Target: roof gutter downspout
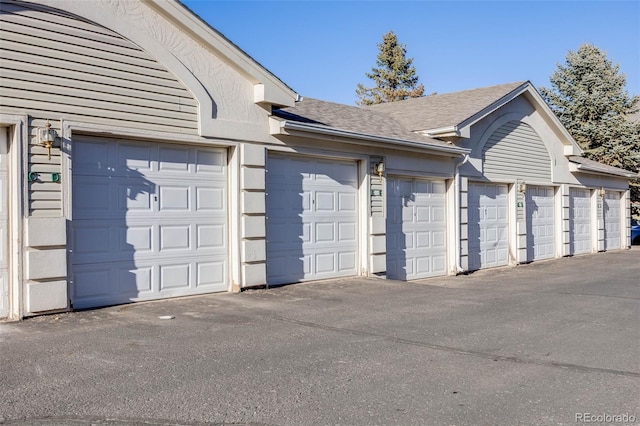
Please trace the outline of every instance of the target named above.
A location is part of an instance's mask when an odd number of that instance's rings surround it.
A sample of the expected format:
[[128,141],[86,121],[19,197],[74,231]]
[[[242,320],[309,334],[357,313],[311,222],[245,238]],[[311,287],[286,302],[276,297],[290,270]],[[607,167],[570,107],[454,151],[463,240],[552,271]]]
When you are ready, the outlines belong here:
[[455,166],[454,185],[454,193],[455,201],[454,199],[455,216],[454,233],[455,243],[456,275],[457,275],[465,271],[461,266],[461,192],[460,190],[461,186],[461,181],[460,168],[470,159],[470,153],[465,153],[462,161]]

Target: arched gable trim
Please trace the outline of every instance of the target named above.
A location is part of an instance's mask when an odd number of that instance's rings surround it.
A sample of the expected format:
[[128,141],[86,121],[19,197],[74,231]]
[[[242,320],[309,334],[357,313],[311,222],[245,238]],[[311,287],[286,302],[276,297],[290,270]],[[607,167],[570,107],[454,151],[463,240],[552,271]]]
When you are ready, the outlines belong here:
[[[545,140],[536,129],[536,121],[525,113],[508,113],[499,117],[485,130],[480,139],[478,144],[474,149],[474,156],[482,160],[482,175],[491,174],[485,167],[485,153],[489,147],[487,145],[499,129],[512,122],[522,123],[528,127],[521,130],[532,132],[537,140],[543,144],[546,159],[538,165],[540,173],[530,172],[528,176],[528,181],[549,182],[553,180],[553,166],[556,160],[553,154],[554,150],[551,144],[554,141]],[[523,164],[523,169],[529,166],[528,161]],[[513,178],[520,177],[524,173],[524,171],[515,176]],[[515,161],[522,160],[521,156],[515,159]],[[522,155],[526,155],[526,150],[524,150]],[[501,172],[502,177],[506,177],[506,172],[503,176]],[[491,178],[496,176],[486,176]]]

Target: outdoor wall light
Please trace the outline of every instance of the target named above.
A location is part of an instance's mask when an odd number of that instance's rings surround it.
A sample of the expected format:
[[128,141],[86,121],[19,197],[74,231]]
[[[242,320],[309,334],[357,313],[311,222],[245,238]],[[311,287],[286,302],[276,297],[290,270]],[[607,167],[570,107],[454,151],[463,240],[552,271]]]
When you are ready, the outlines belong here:
[[57,134],[56,130],[51,128],[51,125],[48,119],[45,128],[40,128],[39,131],[40,144],[48,149],[48,158],[51,159],[51,148],[53,147]]
[[526,183],[524,182],[519,182],[518,185],[518,190],[519,192],[524,194],[526,191]]
[[598,191],[598,195],[601,197],[604,197],[605,195],[605,190],[602,186]]
[[375,166],[375,170],[378,175],[379,175],[380,181],[382,181],[382,176],[385,170],[385,166],[383,160],[380,160]]

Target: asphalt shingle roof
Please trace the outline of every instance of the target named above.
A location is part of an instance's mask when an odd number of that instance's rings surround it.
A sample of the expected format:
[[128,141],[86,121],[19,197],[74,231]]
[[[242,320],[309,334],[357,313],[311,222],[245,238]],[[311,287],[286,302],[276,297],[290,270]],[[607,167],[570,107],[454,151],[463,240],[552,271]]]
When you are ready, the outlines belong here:
[[388,115],[368,109],[309,98],[304,98],[302,102],[296,103],[295,107],[289,107],[273,110],[273,115],[285,120],[325,126],[332,128],[374,136],[378,136],[408,141],[420,142],[448,146],[452,146],[448,143],[411,132],[401,124]]
[[488,87],[439,95],[432,95],[424,97],[368,106],[364,108],[373,111],[380,112],[392,117],[412,131],[416,131],[442,128],[457,125],[508,94],[527,82],[516,82]]

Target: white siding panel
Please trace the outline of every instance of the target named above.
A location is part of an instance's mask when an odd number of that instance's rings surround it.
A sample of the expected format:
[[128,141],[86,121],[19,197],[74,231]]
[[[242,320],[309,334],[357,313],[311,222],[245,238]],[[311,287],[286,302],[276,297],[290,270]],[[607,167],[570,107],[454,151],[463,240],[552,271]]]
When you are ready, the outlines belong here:
[[490,136],[483,149],[483,159],[484,175],[490,179],[522,179],[526,181],[545,182],[551,182],[551,160],[543,142],[534,130],[527,124],[515,121],[511,121],[501,126]]
[[[59,118],[109,126],[115,130],[126,128],[196,135],[198,131],[198,117],[197,104],[190,93],[175,76],[160,63],[135,44],[108,29],[65,12],[30,3],[13,2],[1,4],[0,26],[0,87],[3,112],[29,114],[30,121],[29,171],[45,173],[61,173],[59,147],[52,149],[50,160],[47,151],[35,146],[38,142],[37,127],[43,127],[46,119],[50,119],[53,127],[60,132]],[[60,184],[48,183],[49,176],[43,176],[42,181],[29,183],[29,214],[36,216],[54,216],[60,214],[61,197],[53,194],[60,191]]]

